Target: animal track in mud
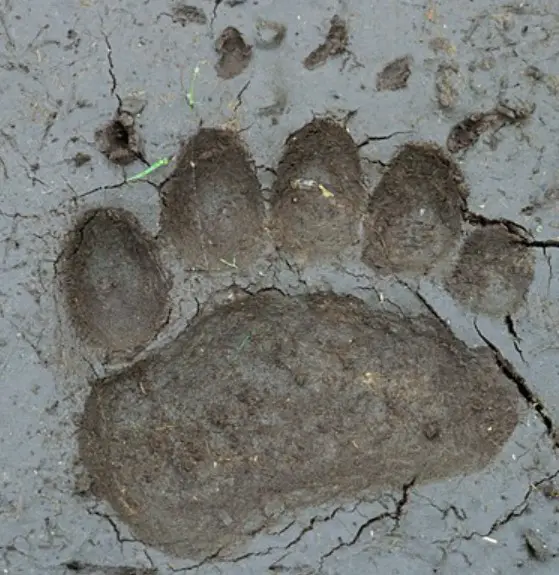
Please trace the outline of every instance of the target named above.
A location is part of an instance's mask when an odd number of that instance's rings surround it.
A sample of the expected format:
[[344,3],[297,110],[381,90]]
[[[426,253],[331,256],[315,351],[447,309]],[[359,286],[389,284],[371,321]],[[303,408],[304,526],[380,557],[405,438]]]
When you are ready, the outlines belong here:
[[[232,553],[255,534],[278,522],[270,506],[295,513],[303,507],[356,497],[374,489],[446,477],[483,468],[499,451],[516,426],[520,399],[515,384],[506,378],[488,349],[471,350],[430,314],[413,317],[373,308],[355,296],[325,291],[288,296],[275,286],[202,308],[182,334],[106,378],[93,381],[81,423],[78,443],[82,460],[92,479],[92,493],[108,501],[139,539],[176,556],[196,558]],[[270,245],[296,265],[362,259],[382,273],[427,272],[459,238],[467,193],[464,179],[454,162],[433,144],[412,143],[398,150],[367,205],[357,148],[346,129],[332,121],[316,119],[288,138],[278,169],[267,221],[253,164],[238,134],[218,129],[201,129],[180,151],[176,169],[162,189],[161,231],[159,238],[148,239],[118,211],[101,210],[71,233],[60,264],[61,286],[75,324],[96,330],[115,351],[137,349],[157,335],[167,310],[167,284],[157,264],[158,247],[173,245],[186,269],[200,265],[211,269],[222,259],[235,257],[246,265]],[[479,249],[465,251],[457,265],[469,270],[482,265],[508,279],[518,268],[485,255],[483,242]],[[360,239],[359,222],[364,216],[364,237]],[[463,245],[477,242],[475,230]],[[475,298],[475,286],[463,287]]]
[[142,230],[136,219],[124,210],[110,209],[95,209],[85,213],[67,238],[65,246],[56,266],[70,316],[77,331],[83,339],[111,354],[130,354],[136,352],[147,344],[159,330],[168,316],[170,283],[161,269],[152,241]]
[[534,257],[524,238],[507,230],[503,225],[496,224],[486,226],[476,230],[465,241],[460,252],[458,261],[451,275],[445,282],[450,293],[459,301],[474,311],[503,317],[516,311],[525,299],[533,279],[534,271]]
[[182,149],[177,160],[177,169],[162,188],[162,213],[161,222],[162,236],[175,246],[189,267],[208,269],[224,268],[223,261],[229,262],[236,261],[236,265],[243,267],[253,261],[261,250],[261,246],[264,235],[264,206],[260,192],[260,185],[246,150],[238,135],[228,130],[202,129]]
[[404,145],[393,159],[370,199],[364,223],[365,241],[363,256],[365,263],[386,273],[414,272],[422,274],[428,273],[435,264],[460,238],[462,214],[466,207],[467,191],[462,173],[453,161],[443,153],[442,149],[431,144],[412,143]]

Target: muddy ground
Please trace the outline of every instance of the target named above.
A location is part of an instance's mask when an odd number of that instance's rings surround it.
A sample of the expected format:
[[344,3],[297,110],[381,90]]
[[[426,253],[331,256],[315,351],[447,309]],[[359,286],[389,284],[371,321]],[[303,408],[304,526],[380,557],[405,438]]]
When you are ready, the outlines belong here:
[[0,228],[2,235],[0,297],[1,435],[0,566],[4,574],[109,575],[284,573],[294,575],[508,573],[553,574],[559,564],[559,361],[557,132],[559,128],[559,12],[552,2],[352,2],[280,3],[263,0],[108,2],[50,0],[29,6],[5,0],[0,8],[2,122],[0,129]]

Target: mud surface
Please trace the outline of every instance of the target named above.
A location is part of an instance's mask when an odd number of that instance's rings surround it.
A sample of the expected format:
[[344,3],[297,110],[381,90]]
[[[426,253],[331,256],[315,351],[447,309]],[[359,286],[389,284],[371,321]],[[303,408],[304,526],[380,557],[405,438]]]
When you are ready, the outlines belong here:
[[373,313],[357,298],[326,295],[291,298],[274,291],[264,291],[218,309],[200,319],[164,351],[107,380],[98,382],[86,403],[80,452],[93,477],[95,493],[111,502],[140,539],[177,555],[200,558],[220,552],[228,554],[250,534],[278,520],[266,514],[271,505],[292,512],[306,506],[328,503],[335,497],[357,497],[362,491],[444,478],[460,471],[481,469],[496,455],[517,424],[517,393],[494,363],[490,353],[472,353],[435,319],[412,321],[389,312]]
[[257,256],[263,240],[264,206],[260,193],[260,186],[252,163],[242,142],[234,131],[204,129],[191,139],[178,156],[176,169],[162,188],[163,205],[161,223],[162,237],[168,237],[184,257],[188,266],[207,270],[222,267],[228,262],[243,266],[252,262]]
[[300,262],[314,261],[318,258],[336,258],[347,248],[358,243],[358,225],[363,205],[366,199],[366,193],[361,183],[361,170],[357,146],[343,126],[326,120],[318,120],[312,122],[290,136],[279,164],[271,202],[273,235],[276,245]]
[[424,144],[408,144],[390,161],[390,165],[371,196],[364,224],[366,243],[363,256],[366,263],[391,273],[406,272],[427,273],[441,257],[451,252],[453,246],[460,238],[462,212],[465,207],[468,194],[463,175],[456,164],[444,154],[440,147]]
[[68,235],[65,247],[56,266],[61,292],[73,323],[81,337],[86,341],[100,346],[108,353],[135,353],[155,336],[168,316],[170,282],[165,276],[159,264],[157,254],[149,237],[143,233],[136,219],[124,210],[108,210],[100,209],[86,212],[82,219]]
[[545,0],[519,4],[479,0],[463,3],[319,3],[221,1],[120,3],[50,0],[32,6],[5,1],[0,8],[0,89],[5,112],[0,127],[0,370],[3,394],[0,403],[0,571],[9,575],[139,575],[272,573],[326,575],[362,573],[467,574],[516,572],[555,575],[558,558],[559,424],[557,149],[559,77],[556,5]]

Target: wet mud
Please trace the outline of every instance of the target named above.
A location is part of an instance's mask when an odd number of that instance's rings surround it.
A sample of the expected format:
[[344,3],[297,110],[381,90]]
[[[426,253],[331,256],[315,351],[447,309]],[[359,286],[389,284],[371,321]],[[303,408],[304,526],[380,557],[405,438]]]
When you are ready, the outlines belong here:
[[260,186],[250,157],[238,134],[232,131],[217,129],[202,129],[182,147],[177,158],[176,168],[162,189],[161,238],[175,247],[187,267],[208,270],[224,268],[229,264],[244,267],[253,262],[262,250],[264,239],[264,206],[260,191]]
[[424,143],[411,143],[406,145],[396,154],[370,198],[364,225],[365,238],[362,261],[385,274],[407,272],[421,275],[428,273],[441,257],[445,256],[460,239],[462,214],[465,209],[468,194],[463,175],[457,165],[437,146]]
[[314,261],[318,258],[338,258],[345,250],[358,242],[358,226],[361,213],[366,200],[366,192],[362,186],[360,160],[357,146],[343,126],[330,120],[317,119],[311,122],[289,137],[277,170],[277,178],[273,188],[271,232],[277,246],[300,263]]
[[113,354],[134,354],[147,344],[157,333],[164,323],[168,315],[170,282],[161,268],[153,240],[143,232],[137,220],[125,210],[109,209],[97,209],[86,212],[67,236],[64,249],[56,265],[59,287],[74,327],[85,342],[101,349],[109,356]]
[[232,550],[252,534],[277,521],[265,511],[272,504],[291,511],[380,487],[395,486],[411,480],[421,482],[483,467],[495,456],[516,425],[518,401],[515,388],[500,372],[488,352],[472,352],[437,321],[424,317],[413,321],[387,312],[373,312],[357,298],[323,294],[289,298],[271,289],[240,300],[202,316],[171,345],[113,377],[95,383],[86,405],[79,442],[82,458],[92,476],[95,494],[109,501],[142,540],[177,556],[202,557]]
[[454,298],[473,311],[501,317],[512,314],[518,310],[525,300],[534,276],[535,257],[532,249],[526,245],[526,239],[519,235],[511,233],[505,226],[496,224],[485,226],[474,231],[466,239],[461,249],[457,263],[451,275],[446,282],[447,288]]

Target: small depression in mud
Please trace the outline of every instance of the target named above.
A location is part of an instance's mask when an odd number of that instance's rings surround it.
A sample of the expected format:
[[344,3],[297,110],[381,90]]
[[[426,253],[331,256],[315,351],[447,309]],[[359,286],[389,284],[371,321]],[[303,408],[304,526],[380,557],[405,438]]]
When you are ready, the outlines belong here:
[[422,143],[408,143],[397,152],[372,195],[364,222],[364,235],[363,262],[385,274],[403,273],[425,274],[458,243],[461,233],[462,214],[466,207],[467,191],[462,173],[453,160],[434,144]]
[[262,250],[264,234],[264,206],[254,166],[241,140],[235,132],[221,129],[202,129],[181,148],[175,170],[161,191],[162,203],[161,227],[162,237],[175,247],[187,266],[199,269],[222,269],[229,263],[241,267],[253,263]]
[[309,123],[289,137],[277,169],[277,178],[272,192],[272,235],[278,247],[300,263],[311,262],[321,258],[330,261],[339,257],[345,249],[359,243],[358,228],[360,216],[367,195],[361,184],[361,171],[358,147],[344,127],[330,120],[317,119]]
[[516,233],[512,233],[503,225],[487,225],[476,230],[467,237],[460,251],[459,257],[452,273],[446,281],[446,287],[454,298],[470,309],[475,312],[501,317],[514,313],[524,302],[533,279],[535,260],[533,250],[527,246],[526,239]]
[[96,131],[94,136],[97,147],[110,161],[118,165],[128,165],[139,159],[143,159],[143,141],[141,136],[136,129],[134,115],[126,111],[118,111],[114,119],[103,126]]
[[252,58],[252,46],[248,45],[239,31],[235,28],[230,26],[224,29],[216,41],[215,46],[215,50],[219,56],[219,60],[215,66],[218,77],[226,80],[231,79],[241,74],[248,66]]
[[94,209],[85,213],[68,235],[61,255],[57,262],[56,269],[61,289],[69,315],[78,333],[86,343],[102,349],[108,354],[134,354],[147,344],[158,332],[168,317],[169,307],[168,295],[171,283],[161,268],[153,239],[144,233],[135,217],[123,209]]
[[81,457],[92,479],[92,492],[110,502],[121,518],[143,542],[180,557],[201,558],[221,551],[227,556],[255,533],[277,522],[266,511],[271,503],[290,512],[342,498],[350,498],[379,487],[398,487],[414,478],[420,482],[483,468],[500,450],[516,425],[518,404],[515,385],[503,376],[488,350],[470,350],[432,317],[407,318],[384,311],[373,311],[357,298],[327,294],[287,297],[274,290],[266,290],[200,314],[177,340],[118,374],[94,383],[85,407],[79,438]]

